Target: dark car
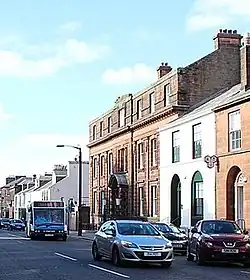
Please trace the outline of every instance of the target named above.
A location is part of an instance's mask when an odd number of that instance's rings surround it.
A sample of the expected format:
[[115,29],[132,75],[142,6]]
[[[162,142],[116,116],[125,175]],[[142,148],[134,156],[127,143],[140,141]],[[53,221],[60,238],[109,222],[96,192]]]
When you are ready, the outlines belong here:
[[181,230],[174,225],[170,223],[171,224],[161,223],[152,223],[164,236],[166,238],[172,242],[173,249],[175,253],[179,253],[183,255],[186,255],[188,242],[188,238],[184,231]]
[[25,229],[25,225],[23,221],[18,219],[12,219],[11,221],[10,219],[10,223],[8,227],[8,230],[17,230],[24,231]]
[[8,228],[10,221],[8,218],[2,218],[0,222],[0,228]]
[[195,260],[198,265],[202,265],[209,261],[216,262],[227,262],[242,263],[246,267],[250,267],[250,238],[247,231],[242,231],[236,222],[232,221],[224,220],[201,220],[192,229],[188,244],[187,256],[187,260],[191,261]]

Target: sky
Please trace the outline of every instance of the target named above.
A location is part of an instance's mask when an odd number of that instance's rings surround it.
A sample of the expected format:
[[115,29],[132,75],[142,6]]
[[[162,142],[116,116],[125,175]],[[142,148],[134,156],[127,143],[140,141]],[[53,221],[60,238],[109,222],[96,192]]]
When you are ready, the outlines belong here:
[[83,149],[83,159],[88,161],[88,122],[112,107],[116,98],[120,95],[128,93],[135,93],[156,80],[156,68],[163,62],[167,62],[174,68],[187,65],[213,50],[213,37],[219,28],[236,29],[243,34],[250,31],[250,0],[182,0],[177,1],[163,0],[152,1],[112,0],[105,1],[65,0],[10,0],[1,2],[0,20],[0,186],[4,184],[6,177],[10,175],[29,175],[50,172],[54,164],[65,164],[76,156],[77,151],[69,148],[56,148],[56,144],[80,145]]

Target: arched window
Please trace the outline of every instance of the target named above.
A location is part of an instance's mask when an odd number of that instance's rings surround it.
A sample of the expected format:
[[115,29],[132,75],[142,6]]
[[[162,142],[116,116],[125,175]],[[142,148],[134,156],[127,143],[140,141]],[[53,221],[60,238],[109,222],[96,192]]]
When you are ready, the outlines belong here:
[[204,217],[204,205],[203,178],[200,172],[198,171],[196,171],[193,176],[192,184],[191,189],[191,226],[194,226],[198,221],[203,219]]

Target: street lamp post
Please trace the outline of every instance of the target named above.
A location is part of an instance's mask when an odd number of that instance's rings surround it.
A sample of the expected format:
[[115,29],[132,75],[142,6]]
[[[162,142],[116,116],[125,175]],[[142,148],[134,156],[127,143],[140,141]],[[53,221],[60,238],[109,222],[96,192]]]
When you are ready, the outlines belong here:
[[81,207],[82,189],[82,152],[81,147],[69,145],[58,145],[55,147],[60,147],[58,148],[64,147],[68,147],[76,149],[79,151],[79,174],[78,193],[79,197],[78,202],[78,236],[82,236],[82,228]]

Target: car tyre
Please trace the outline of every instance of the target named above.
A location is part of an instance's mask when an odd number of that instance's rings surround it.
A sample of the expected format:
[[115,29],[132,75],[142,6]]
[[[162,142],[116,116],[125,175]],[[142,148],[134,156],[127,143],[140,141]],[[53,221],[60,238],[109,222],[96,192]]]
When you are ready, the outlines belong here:
[[161,263],[161,267],[164,268],[170,268],[172,265],[172,261],[168,262],[165,262]]
[[92,256],[95,261],[98,261],[102,259],[102,257],[99,252],[96,242],[94,242],[92,246]]
[[115,246],[112,251],[112,263],[116,266],[120,266],[121,264],[121,262],[118,248]]
[[194,256],[190,254],[190,250],[188,248],[187,253],[187,261],[194,261]]
[[66,235],[62,237],[62,239],[63,241],[67,241],[67,236]]
[[204,262],[203,258],[201,258],[200,251],[197,247],[196,252],[196,263],[200,266],[204,265],[205,264],[205,260]]
[[248,262],[244,263],[243,264],[245,268],[250,268],[250,263]]

